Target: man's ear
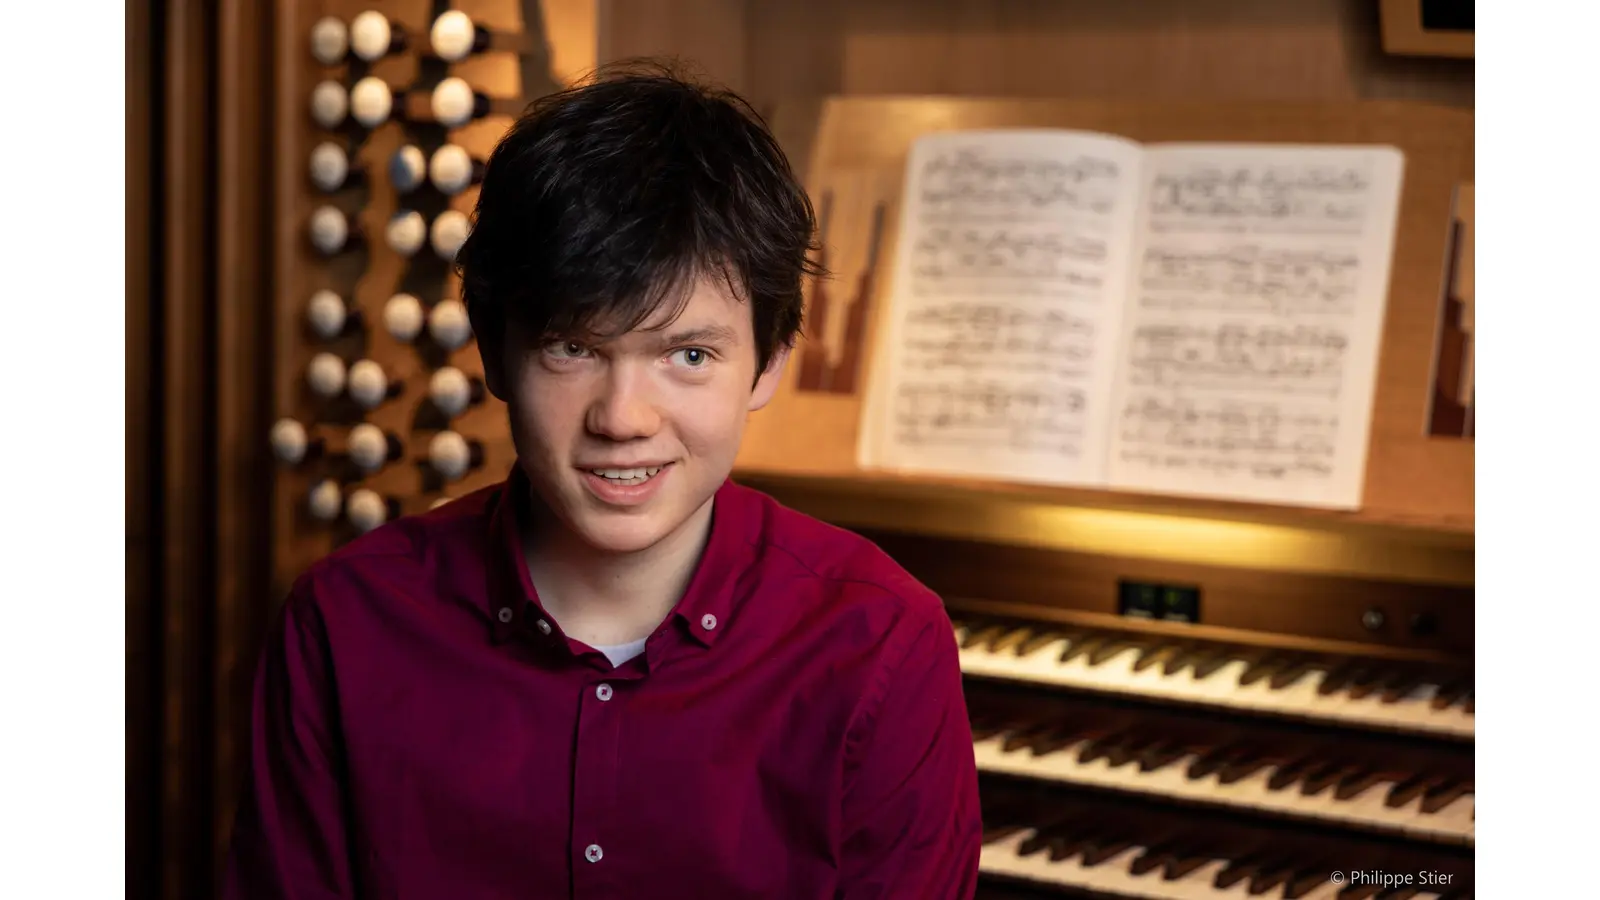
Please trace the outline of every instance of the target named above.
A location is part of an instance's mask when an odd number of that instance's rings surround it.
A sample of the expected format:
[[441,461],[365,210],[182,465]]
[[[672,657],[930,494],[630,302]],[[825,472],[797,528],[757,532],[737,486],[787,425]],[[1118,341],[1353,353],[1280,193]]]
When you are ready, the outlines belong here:
[[776,348],[765,369],[757,380],[748,408],[750,412],[757,411],[769,403],[782,381],[784,371],[792,348],[786,344]]

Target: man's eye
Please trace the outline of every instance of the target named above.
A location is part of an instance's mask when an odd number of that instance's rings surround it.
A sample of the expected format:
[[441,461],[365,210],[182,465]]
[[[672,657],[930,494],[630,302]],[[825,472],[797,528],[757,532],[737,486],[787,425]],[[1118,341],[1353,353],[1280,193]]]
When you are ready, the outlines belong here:
[[711,360],[709,352],[701,348],[686,348],[677,352],[689,367],[701,367]]

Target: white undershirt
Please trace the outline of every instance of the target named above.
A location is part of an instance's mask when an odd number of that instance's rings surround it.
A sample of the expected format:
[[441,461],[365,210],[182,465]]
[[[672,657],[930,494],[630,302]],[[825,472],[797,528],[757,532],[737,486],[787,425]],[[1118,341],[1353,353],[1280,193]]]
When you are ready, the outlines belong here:
[[595,646],[595,649],[603,653],[610,661],[614,667],[619,667],[642,652],[645,646],[647,638],[643,638],[635,641],[616,645]]

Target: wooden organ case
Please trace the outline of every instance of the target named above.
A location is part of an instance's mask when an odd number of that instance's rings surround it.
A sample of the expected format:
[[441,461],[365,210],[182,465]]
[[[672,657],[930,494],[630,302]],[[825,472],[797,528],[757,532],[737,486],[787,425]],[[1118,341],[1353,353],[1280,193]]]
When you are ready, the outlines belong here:
[[[1473,457],[1470,436],[1430,433],[1426,421],[1434,389],[1453,196],[1473,175],[1471,113],[1411,103],[1117,103],[911,98],[833,98],[816,126],[779,104],[773,123],[804,169],[828,231],[827,310],[809,294],[810,327],[773,405],[755,415],[734,476],[801,510],[868,535],[947,600],[961,650],[986,822],[980,897],[1319,898],[1470,897],[1473,883]],[[1145,140],[1375,141],[1402,147],[1407,162],[1363,506],[1340,513],[860,472],[853,459],[864,382],[886,285],[907,146],[914,135],[937,128],[1085,127]],[[557,85],[539,4],[504,0],[319,1],[279,3],[280,91],[278,105],[274,427],[273,592],[279,596],[304,567],[360,531],[502,478],[514,458],[501,406],[486,395],[448,256],[474,198],[474,173],[521,105]],[[467,16],[450,20],[443,56],[431,41],[437,21],[450,10]]]
[[[811,288],[808,334],[773,405],[753,419],[738,472],[793,506],[868,535],[947,600],[960,648],[986,821],[980,897],[1303,898],[1467,897],[1473,893],[1474,785],[1472,441],[1428,425],[1440,360],[1460,357],[1452,331],[1439,338],[1472,265],[1453,218],[1472,179],[1471,112],[1413,103],[1101,102],[951,98],[834,98],[826,104],[806,162],[835,278]],[[1222,141],[1392,145],[1406,156],[1363,499],[1355,511],[1331,511],[862,471],[854,462],[863,383],[878,353],[909,140],[925,132],[1009,127],[1086,129],[1149,141]]]

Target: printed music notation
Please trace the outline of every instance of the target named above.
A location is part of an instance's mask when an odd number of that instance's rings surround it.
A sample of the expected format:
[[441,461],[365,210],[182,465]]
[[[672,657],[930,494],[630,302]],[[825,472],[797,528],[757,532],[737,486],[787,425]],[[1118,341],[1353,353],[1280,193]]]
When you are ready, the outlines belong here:
[[1182,387],[1191,389],[1216,388],[1282,394],[1335,396],[1339,391],[1349,339],[1342,330],[1318,326],[1266,324],[1254,327],[1236,323],[1213,326],[1170,323],[1149,323],[1134,328],[1128,359],[1129,383],[1138,386]]
[[1087,401],[1082,391],[1074,389],[1042,390],[995,380],[969,381],[954,383],[914,383],[900,386],[893,418],[898,442],[915,446],[988,450],[1003,448],[1025,452],[1042,452],[1069,457],[1078,456],[1083,427],[1081,416]]
[[911,310],[903,324],[903,364],[908,370],[927,372],[961,371],[970,374],[985,372],[1029,373],[1060,378],[1080,377],[1093,351],[1094,322],[1059,308],[1035,308],[996,301],[953,301]]
[[953,215],[967,225],[992,212],[1012,221],[1019,215],[1057,216],[1064,211],[1106,215],[1116,203],[1122,171],[1118,163],[1086,152],[1063,158],[1040,154],[1006,153],[977,145],[952,148],[929,157],[917,174],[919,182],[917,197],[924,212],[935,219]]
[[1142,258],[1138,285],[1141,307],[1218,312],[1319,313],[1348,314],[1356,295],[1360,265],[1359,255],[1347,249],[1329,250],[1263,246],[1256,244],[1234,244],[1214,250],[1159,246],[1147,248]]
[[1002,290],[1024,289],[1031,294],[1057,294],[1074,288],[1091,291],[1100,290],[1104,280],[1099,270],[1105,263],[1107,251],[1105,241],[1096,237],[1047,229],[998,226],[992,227],[929,227],[921,231],[912,245],[911,271],[918,293],[947,294],[986,285]]
[[1198,224],[1205,230],[1268,230],[1279,234],[1294,230],[1309,232],[1358,233],[1367,217],[1372,178],[1359,166],[1309,163],[1300,165],[1222,165],[1199,163],[1156,174],[1148,195],[1147,207],[1152,231],[1186,230]]
[[1247,474],[1259,479],[1280,480],[1301,477],[1325,478],[1333,473],[1337,447],[1338,415],[1294,408],[1271,402],[1250,403],[1229,398],[1188,399],[1145,394],[1132,399],[1122,410],[1118,452],[1123,462],[1135,462],[1150,468],[1222,475]]

